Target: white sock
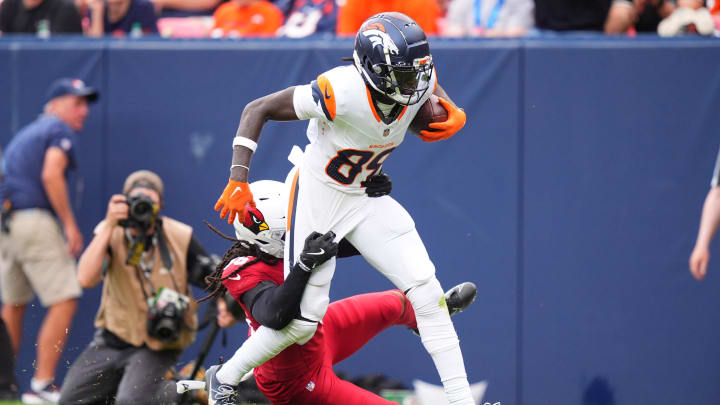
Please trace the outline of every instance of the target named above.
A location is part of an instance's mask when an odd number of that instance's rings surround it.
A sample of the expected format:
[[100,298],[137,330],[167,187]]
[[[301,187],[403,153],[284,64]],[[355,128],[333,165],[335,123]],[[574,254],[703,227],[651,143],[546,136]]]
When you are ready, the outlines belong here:
[[243,376],[252,369],[262,364],[275,356],[291,344],[308,339],[313,336],[317,327],[317,323],[294,319],[283,329],[279,331],[263,326],[254,331],[251,335],[217,373],[216,377],[221,383],[235,385],[239,384]]
[[36,392],[41,391],[44,389],[53,382],[53,379],[41,380],[37,379],[33,377],[32,379],[31,377],[31,389]]
[[441,379],[448,401],[449,405],[475,405],[472,397],[456,332],[445,305],[440,305],[444,293],[438,281],[434,279],[426,283],[411,289],[406,295],[413,305],[422,342],[427,351],[431,356]]

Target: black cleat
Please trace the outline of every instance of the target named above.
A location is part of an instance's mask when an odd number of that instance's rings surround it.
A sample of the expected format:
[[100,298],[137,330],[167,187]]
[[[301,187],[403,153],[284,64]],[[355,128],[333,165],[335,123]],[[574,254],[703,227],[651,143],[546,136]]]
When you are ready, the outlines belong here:
[[[471,282],[465,282],[456,286],[445,292],[445,299],[447,308],[450,315],[452,316],[465,310],[475,300],[477,293],[477,288],[475,284]],[[414,328],[409,328],[415,335],[420,336],[418,330]]]
[[445,293],[446,302],[449,314],[452,316],[463,311],[475,300],[477,293],[477,288],[475,284],[471,282],[464,282],[452,288]]

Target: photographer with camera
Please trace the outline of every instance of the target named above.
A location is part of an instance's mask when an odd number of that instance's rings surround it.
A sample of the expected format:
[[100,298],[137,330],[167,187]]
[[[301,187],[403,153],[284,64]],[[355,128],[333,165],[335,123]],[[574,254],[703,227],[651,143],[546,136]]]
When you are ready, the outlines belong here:
[[96,227],[94,238],[80,258],[78,266],[78,281],[83,288],[92,288],[104,279],[100,306],[95,321],[96,331],[94,339],[69,370],[61,391],[59,404],[114,403],[118,405],[144,403],[167,404],[175,401],[174,383],[163,383],[165,373],[179,360],[182,350],[193,342],[197,325],[197,308],[188,284],[205,287],[205,277],[213,272],[214,264],[196,239],[190,226],[159,214],[163,201],[163,182],[154,172],[142,170],[133,173],[126,179],[122,195],[111,196],[105,219]]

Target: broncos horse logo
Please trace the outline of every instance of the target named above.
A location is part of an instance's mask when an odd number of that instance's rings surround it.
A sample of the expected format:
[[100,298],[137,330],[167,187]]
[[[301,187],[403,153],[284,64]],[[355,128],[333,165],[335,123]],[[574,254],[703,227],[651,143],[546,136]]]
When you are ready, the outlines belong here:
[[386,33],[385,28],[381,23],[372,23],[363,28],[362,34],[370,40],[373,47],[378,46],[378,45],[383,47],[384,54],[388,55],[390,54],[399,55],[399,50],[397,46],[388,34]]

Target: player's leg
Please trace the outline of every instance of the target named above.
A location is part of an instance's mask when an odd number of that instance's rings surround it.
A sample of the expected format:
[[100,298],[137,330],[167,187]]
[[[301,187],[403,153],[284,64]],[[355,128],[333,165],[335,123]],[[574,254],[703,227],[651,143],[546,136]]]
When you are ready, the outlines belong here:
[[347,381],[342,380],[335,375],[330,364],[325,364],[314,377],[314,381],[310,381],[304,390],[286,403],[294,405],[396,405],[396,403],[382,398]]
[[[289,194],[288,227],[286,238],[285,255],[286,275],[299,257],[306,237],[314,231],[322,233],[332,230],[336,236],[336,241],[341,240],[347,232],[355,226],[361,219],[358,214],[365,199],[361,196],[354,196],[332,189],[305,172],[301,171],[295,177]],[[300,305],[300,314],[303,318],[314,321],[320,321],[323,317],[329,303],[329,295],[330,285],[335,269],[335,259],[331,259],[315,269],[306,286]]]
[[331,303],[323,320],[323,328],[327,350],[326,354],[329,358],[331,364],[336,364],[353,354],[379,333],[383,330],[395,325],[401,325],[416,329],[415,315],[409,300],[398,290],[357,295]]
[[346,238],[359,250],[368,262],[379,270],[399,288],[405,292],[414,309],[422,343],[432,358],[438,371],[450,404],[473,404],[458,338],[448,312],[443,290],[435,276],[435,269],[407,211],[389,196],[371,199],[371,212]]
[[[329,300],[330,283],[335,270],[335,258],[324,263],[314,270],[307,284],[301,303],[301,315],[303,319],[294,319],[283,330],[277,331],[263,326],[252,334],[226,363],[216,373],[217,382],[221,384],[237,385],[246,373],[273,357],[293,343],[303,344],[313,336],[317,328],[317,323],[325,313]],[[298,173],[292,180],[288,211],[288,230],[285,237],[286,243],[285,248],[286,266],[292,266],[302,250],[305,238],[313,231],[326,232],[343,219],[343,215],[330,216],[330,212],[343,212],[343,195],[320,184],[309,175],[300,177]],[[303,187],[299,187],[302,179]],[[343,233],[337,237],[342,238]]]
[[[217,382],[221,384],[228,384],[235,387],[249,371],[274,357],[286,348],[294,343],[304,339],[308,336],[312,336],[317,328],[317,322],[306,321],[294,319],[283,330],[276,330],[263,326],[257,329],[237,350],[233,355],[216,373]],[[213,384],[212,380],[208,382],[209,386]]]

